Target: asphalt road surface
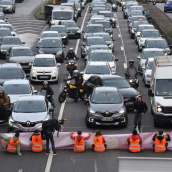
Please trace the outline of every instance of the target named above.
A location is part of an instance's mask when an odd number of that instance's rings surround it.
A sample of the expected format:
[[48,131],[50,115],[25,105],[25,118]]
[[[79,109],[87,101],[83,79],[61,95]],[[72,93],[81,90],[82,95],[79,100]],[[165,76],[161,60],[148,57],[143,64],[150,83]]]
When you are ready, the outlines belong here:
[[[48,157],[45,153],[33,154],[35,153],[24,151],[22,157],[18,157],[17,155],[12,155],[5,152],[0,152],[0,171],[5,172],[17,172],[20,168],[24,169],[24,172],[68,172],[66,171],[75,172],[118,172],[118,157],[129,157],[134,155],[124,151],[114,150],[108,151],[102,154],[95,153],[90,151],[80,154],[73,153],[73,150],[58,150],[56,156],[52,156],[51,153]],[[59,104],[57,100],[59,94],[62,90],[64,84],[63,80],[68,76],[63,63],[60,68],[60,78],[58,84],[52,84],[55,93],[55,97],[56,107],[55,114],[56,118],[60,119],[65,117],[69,120],[64,124],[64,131],[76,131],[79,129],[83,131],[95,131],[87,128],[85,124],[85,118],[87,109],[87,105],[82,102],[78,102],[76,103],[71,100],[67,99],[66,103]],[[114,52],[115,56],[119,58],[119,61],[117,65],[117,74],[124,76],[124,64],[126,64],[129,59],[136,59],[138,55],[137,48],[134,41],[130,39],[127,28],[127,21],[123,19],[122,12],[120,8],[119,11],[113,14],[117,17],[117,27],[114,31]],[[116,128],[101,129],[104,134],[112,134],[129,133],[133,130],[134,124],[133,126],[134,114],[129,112],[128,117],[129,119],[127,127],[122,129]],[[156,131],[153,125],[153,119],[149,108],[148,112],[143,116],[142,125],[142,131],[147,132]],[[142,152],[133,156],[140,157],[171,157],[170,152],[162,154],[155,154],[150,151],[146,151]],[[88,21],[89,17],[88,10],[87,6],[82,13],[82,17],[78,19],[78,24],[82,30],[86,25]],[[79,58],[80,56],[80,46],[83,40],[70,40],[66,48],[73,47]],[[138,89],[142,95],[148,106],[151,104],[147,95],[147,88],[145,88],[140,77],[140,86]],[[28,7],[24,4],[29,2],[31,4],[36,0],[25,0],[25,2],[17,6],[19,12],[15,13],[21,15],[22,15],[26,8]],[[79,61],[79,69],[81,72],[84,68],[84,64],[82,58]],[[35,5],[35,8],[26,13],[29,16],[31,16],[36,7],[40,5],[40,0],[39,4]],[[5,133],[7,126],[5,125],[0,127],[0,131]],[[33,51],[36,53],[35,42],[32,43]],[[40,89],[40,84],[34,84],[35,88]],[[5,61],[0,61],[2,63]]]

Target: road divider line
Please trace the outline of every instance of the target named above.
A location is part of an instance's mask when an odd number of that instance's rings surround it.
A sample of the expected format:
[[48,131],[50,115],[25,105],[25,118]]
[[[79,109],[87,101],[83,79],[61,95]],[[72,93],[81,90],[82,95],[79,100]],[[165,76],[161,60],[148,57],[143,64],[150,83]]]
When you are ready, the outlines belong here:
[[50,152],[48,158],[45,170],[45,172],[50,172],[52,162],[53,158],[53,154],[54,153]]

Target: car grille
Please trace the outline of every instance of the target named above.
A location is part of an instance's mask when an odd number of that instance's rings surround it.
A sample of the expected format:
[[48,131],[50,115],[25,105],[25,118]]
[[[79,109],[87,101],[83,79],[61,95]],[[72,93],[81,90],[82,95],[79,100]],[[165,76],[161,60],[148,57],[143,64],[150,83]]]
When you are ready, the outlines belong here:
[[110,117],[114,114],[118,112],[109,113],[111,112],[103,112],[105,113],[100,112],[96,112],[97,114],[101,114],[103,118],[104,117]]
[[39,72],[39,71],[36,73],[43,74],[50,74],[52,72]]
[[37,76],[38,80],[50,80],[51,79],[51,75],[39,75]]
[[163,107],[162,110],[163,108],[163,113],[170,114],[172,114],[172,107]]
[[22,122],[24,123],[19,123],[24,127],[33,127],[37,124],[36,123],[32,122]]

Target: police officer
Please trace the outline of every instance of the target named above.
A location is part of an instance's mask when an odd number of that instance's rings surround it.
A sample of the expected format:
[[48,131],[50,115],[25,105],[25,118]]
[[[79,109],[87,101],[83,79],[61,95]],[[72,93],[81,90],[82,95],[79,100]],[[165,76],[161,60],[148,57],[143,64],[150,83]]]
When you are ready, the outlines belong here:
[[136,68],[134,64],[134,60],[129,60],[129,65],[127,69],[125,74],[126,76],[126,78],[131,78],[129,77],[133,78],[132,77],[136,78],[138,73]]

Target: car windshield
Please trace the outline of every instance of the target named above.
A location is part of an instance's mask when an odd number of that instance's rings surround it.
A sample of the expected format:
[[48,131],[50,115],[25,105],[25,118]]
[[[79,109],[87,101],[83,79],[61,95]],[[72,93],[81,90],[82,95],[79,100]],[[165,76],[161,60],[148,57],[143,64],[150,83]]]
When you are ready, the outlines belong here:
[[7,29],[8,30],[4,29],[6,30],[0,29],[0,37],[9,36],[11,36],[11,31]]
[[117,93],[119,92],[111,91],[94,91],[92,96],[91,98],[91,102],[95,104],[118,104],[122,103],[122,100],[119,94]]
[[44,39],[42,40],[41,40],[40,44],[40,48],[61,48],[62,47],[62,43],[61,43],[60,39]]
[[3,5],[11,5],[11,2],[9,1],[0,1],[0,6]]
[[99,12],[99,14],[104,16],[105,17],[110,17],[108,18],[112,17],[112,13],[105,13],[101,12],[103,13]]
[[41,38],[50,37],[58,37],[58,33],[43,33],[41,36]]
[[[148,22],[144,21],[134,21],[133,26],[134,28],[138,28],[136,27],[142,24],[146,24]],[[151,27],[151,29],[152,29],[152,28]]]
[[3,45],[21,45],[22,43],[20,39],[18,38],[4,38],[2,42]]
[[87,26],[86,29],[85,33],[86,32],[87,33],[91,33],[104,32],[103,26]]
[[103,53],[105,52],[97,52],[95,53],[91,53],[88,59],[88,61],[97,61],[112,62],[114,60],[113,57],[112,53],[107,53],[109,52],[105,53],[107,52]]
[[139,27],[138,25],[137,31],[141,32],[142,30],[149,29],[154,29],[154,26],[148,26],[144,25],[146,26],[141,25]]
[[66,33],[67,32],[65,27],[60,27],[52,26],[50,29],[50,31],[57,31],[59,33]]
[[116,87],[120,89],[125,88],[130,88],[130,86],[127,80],[122,78],[109,78],[105,79],[101,79],[103,80],[103,86],[112,87]]
[[0,68],[0,79],[23,79],[24,78],[24,74],[22,70],[23,69],[15,68],[11,68],[5,67],[7,68]]
[[[136,10],[138,10],[143,11],[143,7],[141,6],[131,6],[130,9],[131,11]],[[143,13],[142,12],[142,14],[143,14]]]
[[87,39],[87,44],[88,46],[95,45],[105,45],[106,44],[103,38],[89,38],[91,39]]
[[46,112],[46,105],[44,101],[36,101],[33,100],[29,101],[20,101],[16,102],[16,104],[14,106],[14,112],[19,113],[33,113]]
[[156,82],[156,90],[155,88],[156,92],[156,96],[172,96],[172,79],[157,79]]
[[13,57],[18,56],[33,56],[32,51],[29,49],[13,49],[12,51],[12,55]]
[[72,20],[73,18],[73,12],[71,11],[54,11],[53,14],[53,19],[56,20]]
[[13,29],[11,25],[5,24],[0,24],[0,28],[6,28],[10,30],[11,31],[13,31]]
[[172,1],[167,1],[168,6],[169,5],[172,5]]
[[152,70],[153,66],[153,61],[149,61],[146,67],[146,69]]
[[149,31],[143,30],[142,33],[142,37],[149,38],[155,38],[160,37],[160,35],[159,31],[153,31],[147,30]]
[[102,74],[100,75],[110,74],[110,68],[109,70],[108,66],[104,65],[98,65],[100,66],[96,65],[98,66],[94,65],[88,65],[86,69],[86,72],[84,73],[89,74]]
[[100,20],[94,23],[98,24],[102,24],[104,27],[105,28],[111,28],[111,26],[110,22],[106,21],[104,21]]
[[164,52],[162,51],[143,51],[142,56],[141,55],[142,59],[148,59],[149,57],[162,56],[164,55]]
[[63,25],[66,25],[68,27],[77,27],[76,23],[74,22],[67,22]]
[[130,12],[130,15],[132,16],[136,15],[134,16],[138,15],[142,15],[144,13],[140,10],[134,10]]
[[54,58],[35,58],[34,63],[33,61],[33,66],[36,67],[55,67],[56,65]]
[[29,84],[10,84],[3,86],[3,88],[6,94],[10,95],[23,94],[30,94],[31,92],[31,88]]
[[167,42],[164,40],[147,40],[146,43],[146,48],[168,48]]

